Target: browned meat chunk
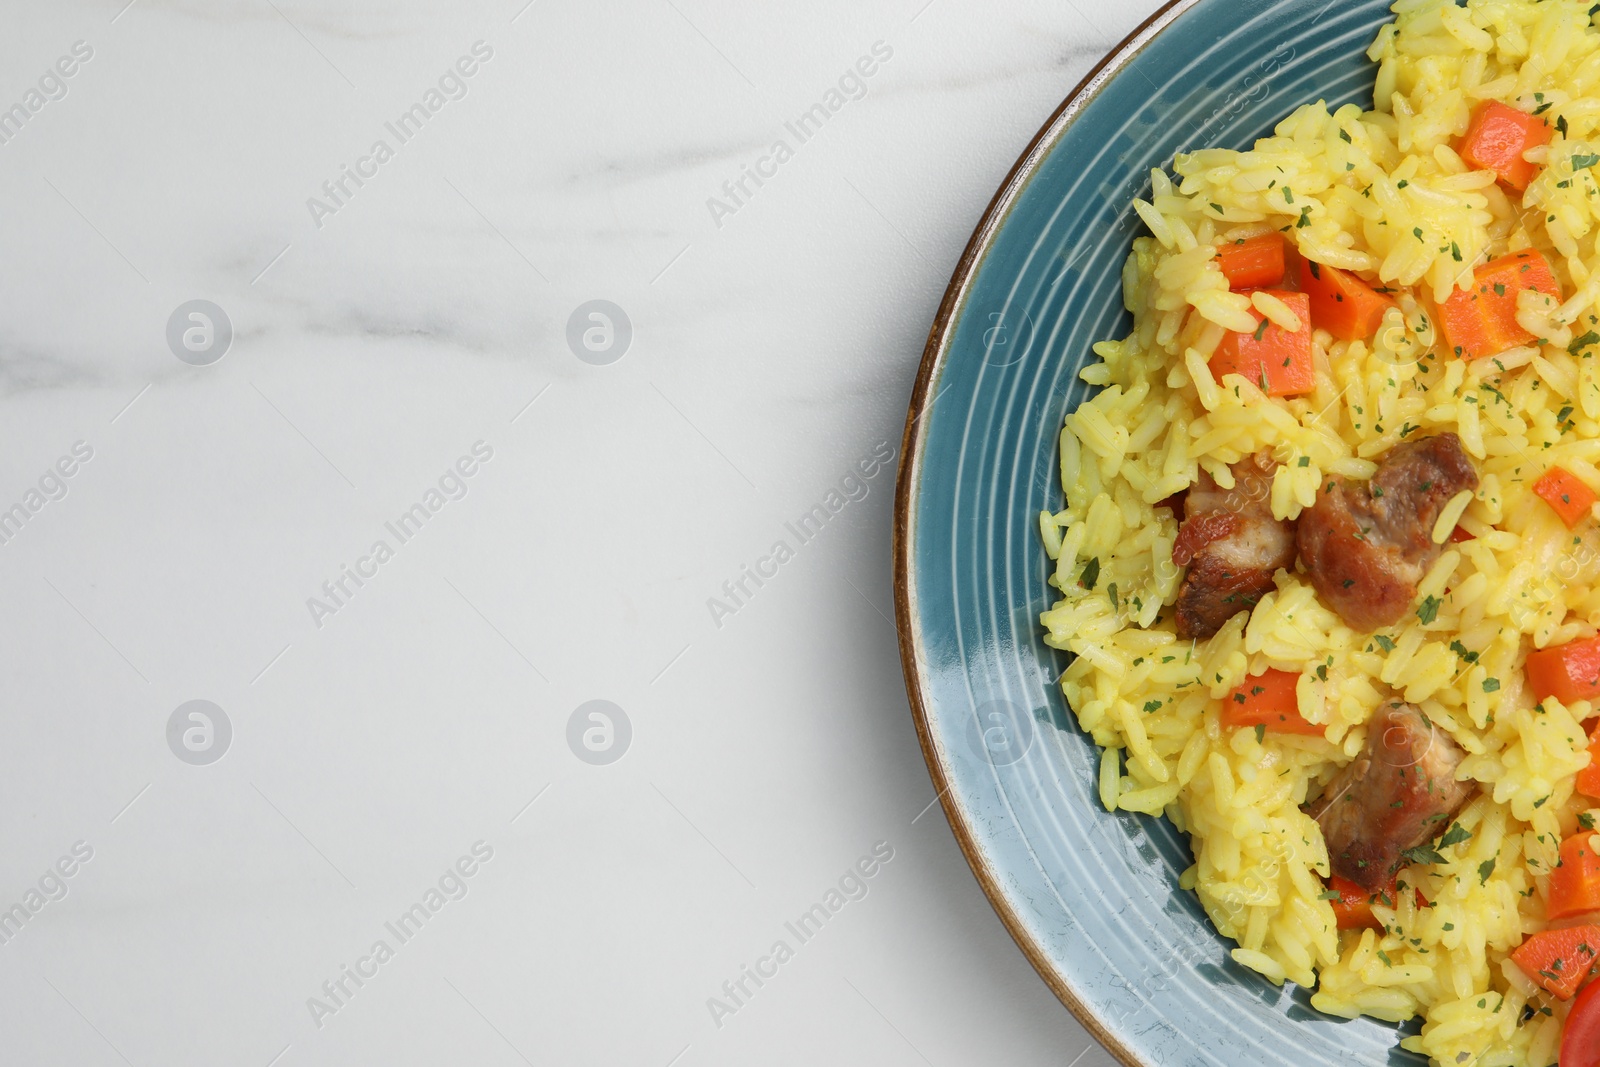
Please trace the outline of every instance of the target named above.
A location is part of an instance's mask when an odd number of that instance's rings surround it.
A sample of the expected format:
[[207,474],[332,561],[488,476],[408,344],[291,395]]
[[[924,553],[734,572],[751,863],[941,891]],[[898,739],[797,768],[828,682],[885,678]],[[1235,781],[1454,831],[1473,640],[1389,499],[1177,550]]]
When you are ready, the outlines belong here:
[[1184,500],[1184,519],[1172,551],[1175,564],[1188,567],[1176,600],[1176,633],[1183,639],[1210,638],[1235,614],[1250,610],[1259,599],[1272,589],[1275,570],[1293,565],[1295,542],[1293,524],[1273,518],[1270,502],[1272,479],[1277,464],[1263,451],[1230,466],[1236,483],[1233,489],[1223,489],[1204,471]]
[[1456,772],[1465,755],[1455,742],[1413,706],[1395,701],[1379,709],[1372,718],[1365,750],[1328,784],[1322,796],[1305,809],[1322,827],[1334,874],[1350,880],[1373,894],[1389,888],[1406,852],[1436,838],[1476,791],[1474,783],[1456,782]]
[[1444,549],[1431,541],[1432,530],[1446,502],[1463,490],[1475,490],[1479,483],[1477,471],[1454,432],[1398,444],[1384,456],[1374,477],[1364,484],[1330,476],[1313,506],[1301,514],[1298,526],[1298,555],[1321,599],[1357,631],[1371,631],[1391,625],[1404,616],[1416,597],[1417,585]]

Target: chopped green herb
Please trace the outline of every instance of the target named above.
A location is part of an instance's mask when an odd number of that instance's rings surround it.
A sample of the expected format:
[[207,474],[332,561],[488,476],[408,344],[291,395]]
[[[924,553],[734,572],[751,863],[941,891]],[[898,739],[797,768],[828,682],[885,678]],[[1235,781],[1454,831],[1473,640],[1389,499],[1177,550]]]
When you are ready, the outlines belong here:
[[1424,625],[1430,624],[1435,621],[1442,602],[1439,598],[1429,595],[1422,602],[1415,612]]
[[1401,856],[1408,864],[1436,864],[1445,862],[1445,858],[1430,845],[1422,845],[1402,851]]

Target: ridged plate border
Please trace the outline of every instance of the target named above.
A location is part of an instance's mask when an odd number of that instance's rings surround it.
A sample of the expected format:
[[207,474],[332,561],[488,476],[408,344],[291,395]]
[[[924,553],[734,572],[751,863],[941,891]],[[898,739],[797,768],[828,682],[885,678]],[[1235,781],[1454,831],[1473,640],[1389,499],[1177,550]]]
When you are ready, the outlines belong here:
[[1043,644],[1036,617],[1054,600],[1034,516],[1060,507],[1057,437],[1064,416],[1088,394],[1077,377],[1095,340],[1122,335],[1132,322],[1120,304],[1120,269],[1138,225],[1129,200],[1148,193],[1150,167],[1169,165],[1174,152],[1209,145],[1246,147],[1301,103],[1318,99],[1369,106],[1374,69],[1363,54],[1389,13],[1377,0],[1174,0],[1133,33],[1082,82],[1026,150],[989,206],[955,270],[929,337],[908,414],[896,498],[893,562],[901,657],[919,737],[940,801],[970,865],[1001,919],[1046,983],[1087,1028],[1128,1067],[1419,1065],[1422,1058],[1398,1050],[1396,1029],[1370,1021],[1342,1022],[1313,1012],[1304,989],[1281,989],[1234,964],[1194,898],[1176,883],[1191,859],[1185,840],[1164,820],[1101,810],[1096,795],[1097,749],[1077,728],[1055,683],[1067,660]]

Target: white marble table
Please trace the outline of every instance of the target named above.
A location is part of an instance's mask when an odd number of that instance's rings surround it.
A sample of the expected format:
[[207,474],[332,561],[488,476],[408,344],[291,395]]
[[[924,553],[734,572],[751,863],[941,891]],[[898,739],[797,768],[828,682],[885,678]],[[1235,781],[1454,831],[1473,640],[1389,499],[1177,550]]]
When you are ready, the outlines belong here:
[[1091,64],[1156,6],[1150,0],[757,4],[720,0],[516,0],[454,4],[214,0],[7,1],[0,21],[0,556],[4,742],[1,761],[0,952],[0,1063],[89,1065],[582,1064],[1110,1064],[1036,977],[992,913],[944,824],[917,748],[895,649],[887,560],[894,458],[924,333],[961,247],[1012,159]]

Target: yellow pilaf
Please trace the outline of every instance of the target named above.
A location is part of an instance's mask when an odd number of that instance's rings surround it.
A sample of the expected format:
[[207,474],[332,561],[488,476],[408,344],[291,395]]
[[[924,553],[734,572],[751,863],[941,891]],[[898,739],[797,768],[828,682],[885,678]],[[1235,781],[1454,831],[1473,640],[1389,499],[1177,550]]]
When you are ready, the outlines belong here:
[[[1527,652],[1594,636],[1600,621],[1600,533],[1592,519],[1569,531],[1530,486],[1556,463],[1600,489],[1600,182],[1600,35],[1587,0],[1401,0],[1368,53],[1378,64],[1375,111],[1304,105],[1247,152],[1210,149],[1179,156],[1134,207],[1152,235],[1137,239],[1123,272],[1124,300],[1136,323],[1128,338],[1099,343],[1082,379],[1104,389],[1067,418],[1060,445],[1065,509],[1039,518],[1061,600],[1041,617],[1051,644],[1077,654],[1061,685],[1082,727],[1104,748],[1099,787],[1106,808],[1165,815],[1191,836],[1195,862],[1183,875],[1243,966],[1315,989],[1312,1004],[1331,1015],[1424,1020],[1421,1034],[1403,1043],[1441,1067],[1544,1067],[1555,1062],[1567,1005],[1537,989],[1507,957],[1527,935],[1545,928],[1546,877],[1589,804],[1574,792],[1574,776],[1587,765],[1589,703],[1535,705],[1523,675]],[[1171,561],[1178,520],[1158,502],[1194,484],[1201,469],[1229,488],[1229,464],[1265,448],[1279,461],[1270,499],[1276,517],[1295,519],[1327,476],[1371,477],[1377,459],[1405,438],[1456,432],[1482,476],[1458,521],[1475,539],[1449,546],[1420,586],[1418,608],[1381,635],[1353,631],[1320,602],[1303,575],[1279,571],[1275,590],[1208,640],[1180,644],[1169,619],[1183,571]],[[1323,881],[1330,867],[1322,832],[1300,806],[1364,747],[1368,717],[1393,695],[1415,704],[1469,754],[1460,773],[1482,787],[1457,820],[1470,837],[1400,875],[1434,906],[1420,908],[1412,892],[1374,908],[1387,930],[1338,933]],[[1237,375],[1214,381],[1207,363],[1226,331],[1254,329],[1249,296],[1232,293],[1216,261],[1219,245],[1273,230],[1284,231],[1308,259],[1375,276],[1402,293],[1374,342],[1346,342],[1315,332],[1316,390],[1303,397],[1274,400]],[[1446,351],[1429,309],[1486,261],[1531,246],[1547,255],[1568,298],[1559,307],[1523,293],[1519,319],[1541,342],[1470,363]],[[1542,167],[1520,202],[1454,152],[1475,105],[1490,98],[1543,116],[1558,132],[1527,157]],[[1235,685],[1269,667],[1298,673],[1301,716],[1327,729],[1321,738],[1222,729],[1221,700]]]

